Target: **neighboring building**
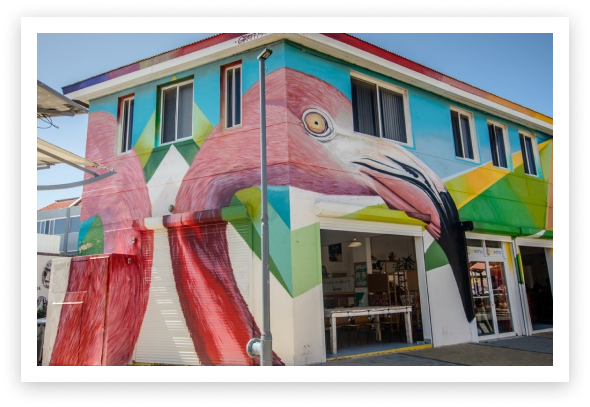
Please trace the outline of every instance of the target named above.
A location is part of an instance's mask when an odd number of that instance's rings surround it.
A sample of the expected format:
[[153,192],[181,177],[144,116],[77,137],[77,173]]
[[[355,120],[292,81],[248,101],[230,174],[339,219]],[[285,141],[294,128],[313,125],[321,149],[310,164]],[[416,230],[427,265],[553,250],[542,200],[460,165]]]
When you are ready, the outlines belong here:
[[[37,234],[59,236],[60,240],[58,253],[65,254],[77,254],[78,250],[78,237],[80,225],[80,215],[82,207],[80,198],[59,199],[37,211]],[[38,247],[38,251],[42,251]]]
[[[261,311],[259,115],[258,54],[265,45],[274,50],[267,62],[266,85],[270,230],[271,320],[275,364],[300,365],[322,362],[331,357],[324,316],[337,306],[350,306],[350,312],[369,306],[412,306],[410,330],[417,342],[439,346],[528,333],[552,326],[552,119],[345,34],[221,34],[62,88],[65,95],[90,105],[86,158],[115,169],[117,175],[84,187],[77,258],[56,260],[52,277],[71,288],[53,293],[61,304],[69,299],[97,318],[81,318],[80,307],[61,305],[48,311],[62,317],[48,323],[45,354],[48,364],[117,364],[140,363],[226,365],[252,364],[244,349],[249,339],[260,335]],[[71,343],[85,337],[73,355]],[[90,293],[75,301],[82,291]]]

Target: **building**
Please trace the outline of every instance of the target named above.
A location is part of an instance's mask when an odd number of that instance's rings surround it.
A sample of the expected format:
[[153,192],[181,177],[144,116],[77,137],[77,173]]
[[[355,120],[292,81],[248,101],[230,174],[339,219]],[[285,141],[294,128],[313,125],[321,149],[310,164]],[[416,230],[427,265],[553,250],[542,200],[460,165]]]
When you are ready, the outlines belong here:
[[38,295],[37,302],[38,313],[43,314],[48,305],[48,292],[50,281],[50,274],[52,259],[62,256],[72,256],[77,254],[78,248],[78,236],[80,220],[81,198],[59,199],[37,211],[37,291]]
[[[60,199],[42,208],[37,211],[37,234],[46,235],[59,236],[59,245],[57,253],[75,255],[78,251],[78,236],[80,224],[80,215],[82,207],[81,198],[74,198]],[[38,247],[38,251],[44,252]]]
[[[116,169],[116,176],[84,187],[77,257],[53,263],[52,282],[69,289],[54,292],[57,299],[77,301],[97,318],[81,320],[80,307],[61,305],[49,310],[45,353],[48,364],[123,364],[136,363],[224,365],[253,364],[244,349],[249,339],[260,335],[261,308],[259,116],[258,55],[265,45],[274,51],[266,64],[269,207],[270,218],[271,320],[275,364],[300,365],[322,362],[334,354],[338,331],[381,335],[381,327],[395,328],[401,341],[439,346],[552,329],[552,119],[345,34],[221,34],[62,88],[66,96],[90,105],[86,158]],[[370,314],[377,308],[403,310],[408,319],[389,316]],[[333,326],[329,318],[338,307],[341,311]],[[69,344],[85,337],[73,354]],[[83,301],[75,296],[89,292]]]

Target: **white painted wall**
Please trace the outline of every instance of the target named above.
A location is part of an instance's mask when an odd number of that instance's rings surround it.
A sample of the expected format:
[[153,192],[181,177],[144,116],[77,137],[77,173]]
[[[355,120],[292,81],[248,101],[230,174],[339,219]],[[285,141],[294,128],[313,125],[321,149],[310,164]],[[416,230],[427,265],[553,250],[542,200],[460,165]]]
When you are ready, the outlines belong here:
[[37,234],[37,252],[52,253],[59,254],[59,250],[61,242],[61,236],[55,235]]
[[450,265],[446,265],[427,272],[428,290],[430,307],[433,342],[434,346],[443,346],[461,343],[472,342],[472,330],[465,316],[458,289]]
[[61,312],[62,304],[66,295],[70,271],[71,258],[67,257],[63,257],[52,260],[51,280],[48,297],[48,306],[45,330],[45,334],[43,352],[43,366],[48,366],[50,361],[53,348],[55,343]]
[[[285,289],[271,273],[270,276],[270,303],[271,309],[270,316],[271,332],[273,339],[272,349],[286,365],[291,366],[295,364],[294,335],[294,300]],[[262,261],[252,252],[252,274],[251,299],[250,303],[251,311],[258,326],[262,331]]]

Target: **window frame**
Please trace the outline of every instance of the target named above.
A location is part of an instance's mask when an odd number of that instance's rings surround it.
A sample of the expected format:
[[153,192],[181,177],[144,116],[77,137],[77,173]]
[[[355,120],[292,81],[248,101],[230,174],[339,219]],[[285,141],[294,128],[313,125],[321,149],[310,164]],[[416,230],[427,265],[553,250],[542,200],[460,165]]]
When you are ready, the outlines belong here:
[[[221,67],[221,88],[222,108],[223,128],[228,130],[240,127],[243,123],[243,71],[242,60],[236,61]],[[229,126],[227,125],[228,107],[228,89],[227,72],[231,70],[233,73],[232,77],[234,86],[235,86],[235,71],[238,67],[240,70],[240,123]],[[232,115],[233,121],[235,124],[235,98],[232,98]]]
[[[409,94],[407,89],[398,86],[355,71],[350,71],[351,85],[351,91],[352,89],[352,80],[353,78],[376,86],[377,107],[378,123],[378,130],[379,134],[376,136],[352,130],[355,135],[375,137],[408,147],[414,147],[409,102]],[[402,97],[404,109],[404,120],[406,132],[406,142],[403,142],[383,137],[382,123],[381,104],[379,88],[385,89],[401,95]],[[353,111],[354,113],[354,106],[352,106]]]
[[[534,174],[527,173],[525,168],[524,173],[525,175],[537,178],[539,178],[540,174],[539,168],[540,164],[539,154],[536,135],[531,132],[524,130],[520,129],[518,130],[519,138],[519,145],[520,143],[520,136],[527,137],[531,139],[531,143],[533,150],[533,156],[535,167],[536,173]],[[524,170],[525,158],[521,148],[521,153],[523,160],[523,168]],[[526,148],[526,141],[525,146]]]
[[[507,125],[505,124],[494,120],[488,119],[487,122],[488,125],[493,125],[502,128],[503,134],[504,145],[506,157],[506,163],[507,167],[495,166],[493,163],[493,157],[492,160],[492,164],[494,168],[502,170],[511,171],[511,152]],[[490,146],[492,148],[494,147]]]
[[[162,86],[158,89],[160,102],[159,111],[159,146],[163,146],[190,139],[192,135],[192,131],[190,136],[178,139],[178,128],[179,96],[180,92],[177,90],[182,86],[191,83],[192,85],[192,95],[191,100],[194,104],[195,87],[193,77],[188,79],[180,79],[169,84]],[[171,89],[172,88],[177,88],[176,97],[175,126],[175,139],[168,142],[163,142],[164,116],[164,99],[163,94],[165,90]],[[192,129],[194,124],[193,107],[191,104],[191,115],[190,113],[191,123],[190,128]]]
[[[115,147],[115,155],[121,155],[128,154],[133,148],[133,146],[126,151],[122,151],[123,132],[125,128],[123,124],[124,113],[124,102],[130,100],[134,100],[135,98],[134,94],[129,94],[119,98],[118,114],[117,125],[117,141]],[[132,134],[129,134],[129,135],[132,141]],[[129,126],[126,128],[129,129]]]
[[[460,157],[455,154],[456,159],[462,160],[473,163],[480,163],[480,159],[479,148],[477,140],[478,140],[475,124],[474,116],[473,112],[471,112],[455,106],[450,106],[450,112],[454,112],[458,113],[460,119],[460,115],[466,116],[468,118],[470,131],[470,137],[472,145],[473,155],[473,159],[465,157]],[[465,154],[465,149],[463,143],[463,138],[460,132],[460,138],[462,145],[461,145],[464,156]],[[455,142],[452,123],[452,119],[451,118],[451,134],[453,141],[453,146]],[[459,130],[461,133],[461,129],[459,125]]]

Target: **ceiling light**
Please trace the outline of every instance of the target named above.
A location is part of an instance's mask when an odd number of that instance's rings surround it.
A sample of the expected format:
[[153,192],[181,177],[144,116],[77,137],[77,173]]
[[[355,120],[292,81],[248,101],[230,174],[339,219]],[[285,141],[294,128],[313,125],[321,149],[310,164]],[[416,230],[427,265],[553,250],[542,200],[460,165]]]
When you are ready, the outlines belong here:
[[350,248],[358,247],[362,246],[362,243],[356,240],[356,238],[352,238],[354,239],[348,244],[349,249]]

